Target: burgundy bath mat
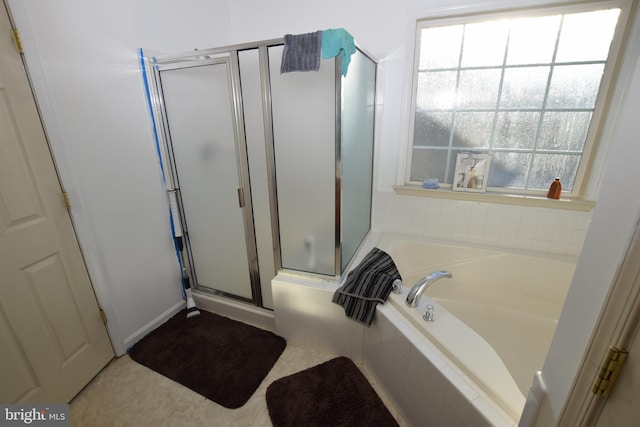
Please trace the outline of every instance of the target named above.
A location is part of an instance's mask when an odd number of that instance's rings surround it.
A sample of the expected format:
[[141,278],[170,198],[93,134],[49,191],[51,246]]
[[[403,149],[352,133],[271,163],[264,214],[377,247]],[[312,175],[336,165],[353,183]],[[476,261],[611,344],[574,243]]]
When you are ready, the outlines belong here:
[[275,381],[267,388],[266,397],[270,417],[275,427],[296,426],[312,427],[361,426],[392,427],[398,424],[365,377],[351,360],[345,357],[340,357]]
[[201,314],[187,319],[185,310],[180,312],[134,345],[130,352],[130,357],[137,362],[187,387],[213,401],[225,407],[234,409],[244,405],[261,383],[286,347],[286,340],[270,332],[208,312],[201,310]]

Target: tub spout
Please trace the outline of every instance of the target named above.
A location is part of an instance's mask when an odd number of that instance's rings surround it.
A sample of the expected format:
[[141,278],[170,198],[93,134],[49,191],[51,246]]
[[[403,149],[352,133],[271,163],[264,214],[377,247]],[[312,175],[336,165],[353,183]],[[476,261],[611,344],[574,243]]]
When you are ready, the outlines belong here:
[[451,278],[452,274],[447,271],[436,271],[419,280],[411,289],[406,299],[407,306],[412,307],[417,307],[421,296],[424,291],[436,281],[444,277]]

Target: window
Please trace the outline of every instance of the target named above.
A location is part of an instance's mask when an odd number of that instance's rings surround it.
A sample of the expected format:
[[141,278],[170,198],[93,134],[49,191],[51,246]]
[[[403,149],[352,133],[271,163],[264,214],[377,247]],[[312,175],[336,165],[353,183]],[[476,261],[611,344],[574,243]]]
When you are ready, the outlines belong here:
[[487,186],[499,191],[530,193],[547,189],[556,176],[560,178],[565,192],[574,194],[579,187],[593,143],[604,92],[602,83],[608,64],[614,62],[609,55],[621,12],[620,8],[604,7],[594,4],[591,10],[553,11],[545,14],[538,11],[522,15],[493,15],[459,20],[418,21],[412,138],[409,180],[422,183],[425,178],[437,178],[441,183],[452,184],[457,154],[462,152],[488,153],[492,159]]

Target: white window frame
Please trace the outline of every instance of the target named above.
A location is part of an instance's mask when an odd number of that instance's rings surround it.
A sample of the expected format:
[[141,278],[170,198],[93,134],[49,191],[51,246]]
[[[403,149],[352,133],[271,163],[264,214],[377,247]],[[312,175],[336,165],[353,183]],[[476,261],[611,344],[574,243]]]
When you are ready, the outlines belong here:
[[[593,113],[582,156],[572,191],[563,193],[563,199],[586,200],[600,184],[591,178],[601,175],[593,170],[597,157],[606,155],[607,141],[602,140],[603,128],[611,106],[612,98],[616,89],[614,85],[623,54],[622,49],[628,28],[628,23],[632,4],[632,0],[606,0],[589,2],[575,2],[556,5],[539,6],[514,10],[487,10],[453,16],[422,18],[416,20],[412,75],[411,98],[406,162],[405,166],[404,189],[396,187],[399,193],[417,195],[421,192],[413,191],[423,183],[410,180],[417,92],[418,70],[419,66],[421,33],[423,28],[438,26],[473,23],[501,18],[530,17],[557,14],[582,12],[606,8],[620,8],[620,16],[607,61]],[[547,191],[533,190],[518,190],[510,188],[490,187],[486,196],[466,193],[444,194],[439,190],[440,197],[479,200],[491,195],[518,196],[510,199],[507,203],[518,204],[529,196],[540,197],[545,195]],[[451,184],[441,184],[441,187],[450,188]],[[579,210],[589,210],[589,206]],[[436,194],[430,191],[430,195]]]

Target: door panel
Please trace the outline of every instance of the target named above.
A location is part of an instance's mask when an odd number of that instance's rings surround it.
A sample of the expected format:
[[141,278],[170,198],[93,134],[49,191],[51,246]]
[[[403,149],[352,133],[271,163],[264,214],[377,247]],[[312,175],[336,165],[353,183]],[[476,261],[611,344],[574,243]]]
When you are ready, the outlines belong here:
[[89,382],[114,355],[81,254],[62,196],[62,192],[31,92],[21,59],[11,42],[11,27],[3,7],[0,13],[0,94],[0,340],[0,402],[23,403],[66,403]]
[[323,60],[317,73],[280,73],[279,69],[284,46],[270,46],[269,51],[275,163],[282,264],[284,268],[333,276],[336,272],[336,177],[334,172],[336,168],[336,79],[335,60]]
[[[0,88],[0,136],[2,143],[0,151],[0,226],[5,234],[12,232],[15,228],[27,226],[27,223],[42,219],[42,203],[35,190],[34,178],[24,158],[20,144],[18,132],[9,101],[6,89]],[[27,191],[14,184],[20,181]]]
[[236,140],[230,68],[228,60],[222,60],[195,66],[162,70],[160,76],[175,168],[187,230],[192,264],[195,271],[198,286],[253,300],[243,212],[239,202],[238,188],[242,188],[238,158],[238,146]]

